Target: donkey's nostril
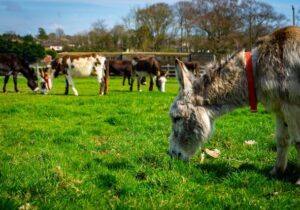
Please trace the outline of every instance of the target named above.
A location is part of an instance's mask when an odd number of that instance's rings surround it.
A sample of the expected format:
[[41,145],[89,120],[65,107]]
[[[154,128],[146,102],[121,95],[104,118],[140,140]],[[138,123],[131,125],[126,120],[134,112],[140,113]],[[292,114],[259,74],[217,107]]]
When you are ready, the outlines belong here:
[[180,156],[182,155],[180,151],[178,154],[178,157],[182,157]]

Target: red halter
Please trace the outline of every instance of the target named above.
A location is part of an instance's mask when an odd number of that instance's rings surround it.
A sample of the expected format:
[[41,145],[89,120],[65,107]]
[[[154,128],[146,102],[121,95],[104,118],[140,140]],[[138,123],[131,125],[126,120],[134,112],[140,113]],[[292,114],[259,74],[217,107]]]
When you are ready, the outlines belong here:
[[248,87],[249,103],[251,112],[257,112],[257,102],[255,86],[254,80],[253,69],[253,64],[252,59],[251,52],[245,52],[245,56],[246,70],[247,79],[248,83]]

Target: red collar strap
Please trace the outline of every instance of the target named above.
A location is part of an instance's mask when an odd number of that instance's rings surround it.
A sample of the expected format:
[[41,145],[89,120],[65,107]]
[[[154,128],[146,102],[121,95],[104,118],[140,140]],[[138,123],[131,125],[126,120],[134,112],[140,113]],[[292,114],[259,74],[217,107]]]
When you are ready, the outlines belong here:
[[248,83],[248,87],[249,103],[251,112],[257,112],[257,102],[255,86],[254,80],[253,69],[253,64],[252,59],[251,52],[245,52],[245,56],[246,70],[247,79]]

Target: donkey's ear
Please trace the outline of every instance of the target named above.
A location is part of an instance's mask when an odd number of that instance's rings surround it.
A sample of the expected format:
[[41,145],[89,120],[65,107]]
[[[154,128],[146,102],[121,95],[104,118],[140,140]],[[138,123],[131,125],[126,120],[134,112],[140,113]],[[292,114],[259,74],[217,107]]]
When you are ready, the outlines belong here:
[[192,88],[192,83],[190,79],[191,79],[190,73],[187,69],[187,68],[183,62],[176,58],[175,65],[176,72],[176,76],[180,86],[181,90],[188,90]]

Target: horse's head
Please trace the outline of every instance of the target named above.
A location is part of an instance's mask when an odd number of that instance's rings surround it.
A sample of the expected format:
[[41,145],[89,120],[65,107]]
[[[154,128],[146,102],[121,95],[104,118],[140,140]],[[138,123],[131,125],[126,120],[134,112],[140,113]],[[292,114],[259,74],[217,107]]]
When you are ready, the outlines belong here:
[[97,74],[101,74],[97,76],[99,77],[100,76],[102,78],[104,78],[105,74],[106,64],[107,66],[106,58],[104,56],[96,55],[94,58],[94,69]]
[[53,84],[52,83],[54,75],[54,70],[50,67],[52,66],[48,65],[47,66],[39,70],[40,75],[41,79],[40,85],[41,85],[40,93],[41,92],[43,94],[47,94],[48,91],[52,89]]
[[35,92],[37,92],[39,90],[38,83],[38,79],[35,72],[34,68],[31,68],[28,62],[24,61],[21,61],[22,64],[21,71],[23,74],[27,79],[27,84],[30,89]]
[[165,92],[165,88],[167,80],[168,71],[166,72],[161,72],[159,76],[157,76],[156,81],[156,85],[157,87],[161,92]]
[[169,152],[172,157],[178,157],[185,160],[189,159],[193,155],[194,155],[200,146],[206,141],[207,141],[213,130],[212,122],[209,111],[204,107],[205,101],[201,95],[202,94],[196,94],[198,90],[195,91],[194,83],[196,82],[194,75],[190,72],[187,69],[183,62],[177,59],[176,62],[176,67],[177,79],[181,88],[177,97],[171,106],[170,111],[170,115],[172,123],[172,133],[170,139]]
[[53,85],[53,79],[58,76],[60,72],[64,72],[63,65],[63,58],[59,58],[52,60],[51,63],[46,66],[39,71],[41,80],[41,91],[40,89],[41,94],[45,94],[52,89]]

